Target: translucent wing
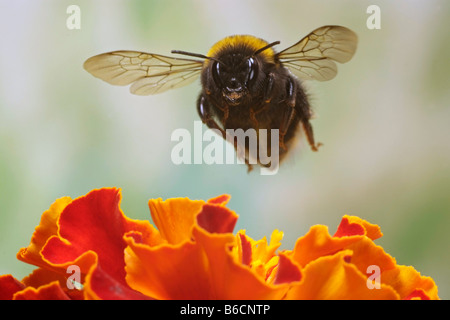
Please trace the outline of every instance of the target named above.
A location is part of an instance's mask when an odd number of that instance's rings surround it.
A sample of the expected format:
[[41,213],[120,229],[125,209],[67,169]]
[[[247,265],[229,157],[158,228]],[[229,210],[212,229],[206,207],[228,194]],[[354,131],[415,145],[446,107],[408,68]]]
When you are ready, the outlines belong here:
[[203,62],[197,60],[173,58],[160,55],[134,51],[116,51],[105,53],[89,58],[84,64],[84,68],[93,75],[111,84],[124,86],[132,84],[130,88],[131,93],[138,95],[144,95],[157,94],[173,88],[177,88],[191,83],[198,78],[202,68]]
[[337,73],[337,66],[335,62],[344,63],[350,60],[353,56],[356,50],[357,44],[357,37],[354,32],[344,27],[338,26],[324,26],[315,30],[301,40],[299,42],[277,54],[279,61],[300,79],[325,81],[334,78]]

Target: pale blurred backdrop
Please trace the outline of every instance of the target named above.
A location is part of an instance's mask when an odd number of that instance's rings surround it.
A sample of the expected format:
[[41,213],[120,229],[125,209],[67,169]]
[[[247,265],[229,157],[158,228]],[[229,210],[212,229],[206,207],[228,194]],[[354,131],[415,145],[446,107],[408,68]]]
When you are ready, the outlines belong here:
[[[412,265],[424,275],[432,276],[438,284],[440,298],[450,299],[450,107],[450,32],[450,1],[268,1],[200,1],[135,1],[0,0],[0,274],[11,273],[20,279],[35,268],[15,260],[16,251],[28,244],[42,213],[58,198],[64,196],[79,197],[98,187],[120,187],[123,193],[122,208],[127,216],[140,219],[150,219],[147,203],[149,198],[189,197],[193,199],[206,199],[225,193],[233,196],[228,206],[240,215],[236,230],[243,228],[253,238],[268,237],[275,228],[284,231],[283,249],[292,249],[296,239],[305,234],[313,224],[326,224],[333,234],[343,214],[356,215],[380,226],[385,236],[376,241],[401,264]],[[317,117],[313,122],[316,138],[325,145],[315,154],[302,142],[275,176],[261,176],[258,169],[248,175],[244,165],[173,165],[169,154],[176,143],[169,139],[176,128],[186,128],[193,133],[193,122],[198,119],[196,101],[200,88],[199,81],[186,87],[154,96],[143,97],[131,95],[126,87],[115,87],[93,77],[81,66],[88,57],[107,51],[127,49],[170,55],[170,50],[176,49],[205,54],[216,41],[231,34],[251,34],[269,41],[282,41],[276,50],[283,50],[319,26],[330,24],[343,25],[355,31],[360,39],[356,55],[348,64],[340,65],[337,77],[331,81],[306,83]],[[81,8],[81,30],[68,30],[66,9],[73,3]],[[365,12],[372,3],[381,8],[381,30],[369,30],[366,25],[369,14]]]

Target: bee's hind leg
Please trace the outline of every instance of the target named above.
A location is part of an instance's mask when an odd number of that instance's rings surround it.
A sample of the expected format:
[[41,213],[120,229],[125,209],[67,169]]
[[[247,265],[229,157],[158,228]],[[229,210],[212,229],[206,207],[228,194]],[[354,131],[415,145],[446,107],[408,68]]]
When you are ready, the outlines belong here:
[[321,143],[316,143],[315,141],[313,129],[311,123],[308,121],[313,117],[313,113],[310,106],[306,95],[303,90],[299,89],[297,93],[295,108],[297,114],[300,119],[301,124],[306,135],[306,138],[310,146],[313,151],[318,151],[318,148],[324,144]]
[[303,127],[307,140],[313,151],[318,151],[318,148],[323,145],[323,144],[319,142],[316,145],[313,132],[313,129],[309,121],[310,120],[303,120],[303,118],[301,122]]

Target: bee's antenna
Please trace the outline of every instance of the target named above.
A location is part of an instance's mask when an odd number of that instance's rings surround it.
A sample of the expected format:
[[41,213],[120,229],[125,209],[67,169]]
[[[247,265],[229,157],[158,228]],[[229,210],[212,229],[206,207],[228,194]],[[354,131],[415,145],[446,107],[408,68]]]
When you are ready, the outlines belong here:
[[196,57],[200,58],[207,59],[215,61],[224,65],[221,61],[215,58],[209,57],[201,54],[193,53],[188,52],[179,50],[172,50],[171,53],[175,54],[179,54]]
[[261,48],[256,51],[255,51],[253,55],[256,55],[267,49],[272,47],[273,46],[280,44],[280,41],[276,41],[274,42],[269,44]]

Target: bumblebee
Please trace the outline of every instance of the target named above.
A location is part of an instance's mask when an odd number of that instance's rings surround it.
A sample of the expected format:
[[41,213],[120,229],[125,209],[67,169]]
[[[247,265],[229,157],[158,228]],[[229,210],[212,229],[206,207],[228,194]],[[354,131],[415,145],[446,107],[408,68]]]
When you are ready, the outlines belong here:
[[[135,51],[115,51],[93,56],[84,63],[84,68],[93,75],[113,85],[131,85],[130,92],[137,95],[151,95],[190,84],[200,76],[202,89],[197,102],[197,110],[201,119],[209,128],[218,130],[225,140],[227,129],[256,129],[267,129],[266,154],[270,154],[272,129],[278,130],[278,149],[279,161],[283,160],[292,146],[296,136],[302,129],[312,150],[317,151],[321,143],[316,143],[310,121],[313,115],[311,107],[301,81],[306,80],[326,81],[334,78],[337,72],[336,62],[344,63],[350,60],[356,51],[357,37],[353,31],[341,26],[323,26],[313,31],[293,45],[278,53],[273,48],[279,41],[271,43],[250,35],[236,35],[227,37],[214,44],[206,55],[174,50],[173,54],[181,54],[201,59],[187,59]],[[248,152],[246,152],[245,160],[251,171]],[[260,162],[257,155],[257,163],[263,166],[269,166]],[[236,151],[239,147],[234,140]]]

